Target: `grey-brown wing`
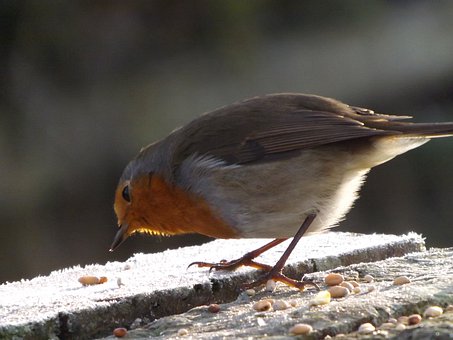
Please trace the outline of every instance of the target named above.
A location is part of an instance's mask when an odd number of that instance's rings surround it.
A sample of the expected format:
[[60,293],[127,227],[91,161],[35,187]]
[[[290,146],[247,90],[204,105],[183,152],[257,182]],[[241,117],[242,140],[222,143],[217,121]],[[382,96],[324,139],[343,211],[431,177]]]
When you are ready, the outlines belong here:
[[208,155],[221,159],[229,164],[243,164],[286,155],[290,152],[358,138],[392,134],[396,134],[399,132],[369,128],[359,121],[337,113],[307,110],[295,111],[275,114],[269,113],[262,114],[253,112],[246,116],[239,116],[235,117],[233,112],[227,119],[223,116],[203,122],[199,122],[197,128],[186,133],[185,139],[179,149],[182,152],[178,155],[181,160],[191,154]]

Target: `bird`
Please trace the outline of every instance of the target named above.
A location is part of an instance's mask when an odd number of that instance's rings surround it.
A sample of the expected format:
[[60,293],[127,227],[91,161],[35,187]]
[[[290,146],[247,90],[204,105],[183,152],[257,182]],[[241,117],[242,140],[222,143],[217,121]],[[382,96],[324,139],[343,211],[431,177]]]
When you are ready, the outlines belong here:
[[[435,123],[416,123],[408,121],[413,117],[378,113],[371,110],[349,105],[334,99],[311,94],[279,93],[245,99],[204,114],[172,132],[166,137],[143,148],[124,169],[115,192],[114,208],[118,221],[118,229],[110,249],[112,252],[133,233],[146,233],[152,235],[174,235],[195,233],[221,239],[254,238],[272,238],[273,240],[237,259],[215,263],[193,261],[190,265],[218,270],[234,270],[242,266],[251,266],[264,272],[255,282],[243,284],[245,288],[259,286],[271,279],[302,290],[308,285],[318,286],[313,281],[292,279],[281,273],[286,261],[303,235],[325,231],[338,225],[352,207],[370,169],[423,144],[433,138],[453,136],[453,122]],[[291,242],[277,263],[273,266],[255,261],[259,255],[290,238]]]

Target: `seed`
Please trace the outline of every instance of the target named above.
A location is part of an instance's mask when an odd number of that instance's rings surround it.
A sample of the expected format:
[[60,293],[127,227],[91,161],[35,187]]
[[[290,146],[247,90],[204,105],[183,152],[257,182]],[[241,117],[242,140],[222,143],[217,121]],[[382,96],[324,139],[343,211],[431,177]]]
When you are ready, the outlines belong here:
[[395,327],[395,324],[390,322],[385,322],[387,323],[384,323],[378,328],[386,330],[387,329],[391,329]]
[[331,298],[331,294],[327,291],[322,291],[320,292],[319,292],[311,299],[309,304],[310,306],[315,305],[322,305],[330,303]]
[[187,333],[189,333],[187,329],[183,328],[182,328],[178,330],[178,336],[185,336],[189,334]]
[[346,296],[349,295],[349,291],[348,288],[337,285],[338,286],[333,286],[328,289],[328,291],[330,294],[332,298],[341,298]]
[[408,277],[404,276],[399,276],[395,278],[393,282],[394,285],[401,285],[406,284],[411,282],[411,281]]
[[247,295],[250,296],[254,296],[256,293],[257,292],[253,289],[247,289],[246,292]]
[[210,304],[208,307],[208,311],[211,313],[218,313],[220,310],[220,306],[217,304]]
[[268,280],[266,283],[266,291],[270,292],[274,292],[276,288],[276,282],[273,280]]
[[357,287],[354,287],[353,292],[354,294],[358,294],[361,293],[361,289],[358,285]]
[[408,317],[408,324],[410,325],[414,325],[419,324],[422,320],[422,319],[421,315],[417,314],[413,314]]
[[300,324],[296,324],[292,327],[289,330],[290,333],[296,335],[308,334],[312,332],[313,330],[312,326],[311,326],[307,324],[298,323]]
[[448,305],[445,309],[446,312],[453,312],[453,305]]
[[395,327],[395,330],[400,331],[401,331],[406,329],[406,325],[402,323],[397,323]]
[[389,318],[388,321],[388,323],[391,323],[396,324],[397,322],[398,321],[394,318]]
[[336,273],[330,273],[324,278],[324,282],[329,286],[333,286],[338,285],[344,281],[344,279],[343,275]]
[[375,327],[370,323],[363,323],[365,324],[361,324],[358,329],[358,332],[362,334],[367,334],[371,333],[375,331]]
[[296,307],[297,305],[297,301],[293,299],[294,300],[290,300],[289,303],[292,307]]
[[364,280],[368,283],[370,283],[374,281],[374,277],[371,275],[368,274],[364,276]]
[[253,309],[254,309],[261,312],[270,310],[272,306],[270,302],[266,300],[260,300],[253,305]]
[[283,310],[287,309],[291,307],[289,303],[283,300],[277,300],[272,304],[272,308],[275,310]]
[[108,281],[107,277],[103,276],[99,278],[99,284],[100,284],[104,283]]
[[78,279],[78,281],[83,285],[92,285],[99,284],[100,280],[98,277],[94,276],[83,276]]
[[357,281],[353,280],[349,281],[346,282],[350,283],[353,287],[358,287],[359,285],[359,283]]
[[424,316],[427,317],[435,317],[439,316],[443,314],[443,310],[441,307],[437,306],[429,306],[424,312]]
[[341,283],[340,286],[347,288],[350,291],[348,292],[352,292],[354,288],[354,286],[349,282],[345,281]]
[[398,323],[401,323],[407,325],[408,323],[408,316],[400,316],[397,320]]
[[115,328],[113,331],[113,335],[116,337],[124,337],[127,333],[127,329],[125,328],[119,327],[121,328]]
[[371,292],[375,290],[376,289],[375,286],[369,286],[368,288],[368,292]]

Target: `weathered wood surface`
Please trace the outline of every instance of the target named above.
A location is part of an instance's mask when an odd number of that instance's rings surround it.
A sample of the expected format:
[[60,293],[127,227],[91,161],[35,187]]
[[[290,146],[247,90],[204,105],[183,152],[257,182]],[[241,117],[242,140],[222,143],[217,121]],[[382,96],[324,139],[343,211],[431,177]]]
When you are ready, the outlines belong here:
[[[219,303],[233,301],[238,297],[240,284],[256,279],[259,274],[254,269],[243,268],[233,273],[209,273],[206,269],[193,268],[187,269],[189,263],[196,260],[214,261],[237,258],[268,240],[250,240],[217,240],[201,246],[182,248],[155,254],[136,254],[124,263],[117,262],[83,267],[75,267],[53,272],[48,276],[0,285],[0,338],[18,337],[23,338],[89,338],[109,335],[114,327],[122,326],[129,327],[138,318],[149,321],[185,312],[193,307],[215,302]],[[361,262],[371,262],[424,250],[424,241],[420,236],[412,233],[404,236],[386,235],[362,235],[347,233],[326,233],[304,237],[289,260],[286,268],[288,275],[300,278],[302,274],[326,270]],[[109,282],[93,286],[82,286],[77,280],[82,275],[106,276]],[[287,246],[286,242],[262,255],[260,260],[273,265]],[[312,294],[291,290],[286,294],[295,294],[303,299]]]
[[[297,323],[305,323],[311,325],[314,330],[307,338],[312,339],[323,339],[330,336],[341,335],[342,339],[443,339],[451,339],[453,335],[453,248],[449,248],[409,254],[403,257],[393,258],[372,263],[361,263],[335,269],[335,272],[343,273],[347,277],[357,277],[362,292],[338,299],[333,299],[329,304],[320,306],[310,306],[310,301],[317,292],[312,290],[301,292],[279,285],[274,292],[259,291],[253,298],[243,294],[234,302],[220,305],[220,313],[209,313],[207,306],[197,307],[183,314],[164,317],[153,322],[147,323],[128,333],[128,338],[135,339],[150,337],[158,339],[171,339],[178,338],[178,332],[182,329],[187,330],[187,336],[196,339],[295,339],[288,330]],[[389,329],[380,329],[379,326],[391,319],[414,314],[423,314],[427,307],[434,305],[441,306],[446,311],[439,318],[424,318],[419,325],[407,326],[405,330]],[[296,307],[290,307],[285,310],[258,312],[253,309],[253,303],[265,299],[283,300],[294,303]],[[362,334],[357,332],[359,325],[369,322],[376,326],[376,331],[369,334]],[[411,279],[410,283],[398,286],[393,284],[394,277],[406,275]],[[367,273],[375,277],[372,283],[364,282],[363,278]],[[321,280],[325,273],[318,272],[310,276]]]

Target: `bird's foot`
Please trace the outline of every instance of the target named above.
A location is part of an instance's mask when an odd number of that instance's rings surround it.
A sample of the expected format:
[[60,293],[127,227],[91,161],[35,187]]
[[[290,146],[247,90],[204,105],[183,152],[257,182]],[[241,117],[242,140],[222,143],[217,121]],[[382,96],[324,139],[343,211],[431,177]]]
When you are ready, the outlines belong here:
[[242,266],[247,266],[255,268],[259,270],[267,271],[268,272],[272,270],[271,266],[254,261],[248,253],[246,255],[238,259],[230,261],[223,260],[218,263],[200,262],[194,262],[189,265],[188,268],[195,265],[200,268],[202,267],[209,268],[209,271],[216,270],[233,271],[237,269]]
[[300,290],[304,290],[305,286],[309,285],[313,286],[318,290],[320,290],[319,286],[312,280],[300,280],[302,281],[292,279],[288,277],[281,273],[281,271],[275,272],[271,270],[266,273],[260,278],[258,280],[251,283],[245,284],[243,286],[244,289],[248,289],[263,285],[265,285],[270,279],[277,282],[281,282],[291,287],[296,288]]
[[301,281],[292,279],[286,276],[272,266],[256,262],[251,259],[247,255],[238,259],[230,261],[223,260],[218,263],[200,262],[193,262],[188,267],[195,266],[209,268],[209,271],[218,270],[233,271],[242,266],[249,266],[265,272],[258,280],[251,283],[245,284],[241,287],[248,289],[263,285],[265,285],[269,280],[273,280],[277,282],[281,282],[289,286],[303,291],[307,285],[314,286],[318,290],[320,290],[317,284],[311,280],[301,280]]

